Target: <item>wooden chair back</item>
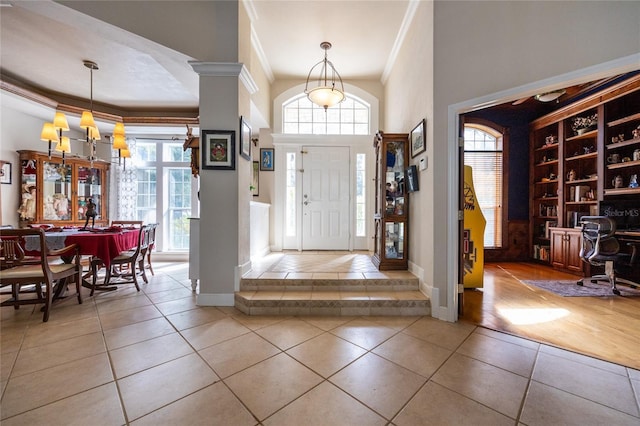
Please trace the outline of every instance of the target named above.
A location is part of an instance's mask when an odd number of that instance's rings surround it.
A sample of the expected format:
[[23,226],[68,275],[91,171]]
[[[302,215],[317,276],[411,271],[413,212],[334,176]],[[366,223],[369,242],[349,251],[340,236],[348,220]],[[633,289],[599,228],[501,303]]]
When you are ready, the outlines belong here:
[[[148,283],[144,267],[144,259],[147,254],[149,246],[149,226],[142,225],[139,232],[136,247],[121,253],[112,260],[110,267],[106,268],[106,272],[103,285],[115,285],[133,283],[138,291],[141,291],[136,277],[140,275],[145,283]],[[91,263],[93,281],[91,295],[93,295],[96,285],[97,270],[104,265],[100,259],[94,259]],[[112,281],[112,277],[119,279]]]
[[[70,282],[75,281],[78,300],[82,304],[80,290],[82,269],[80,263],[79,248],[75,245],[71,245],[58,250],[48,250],[46,243],[46,237],[43,229],[0,229],[1,252],[0,257],[0,287],[11,286],[11,298],[3,301],[0,306],[12,306],[17,309],[24,304],[44,304],[43,322],[48,321],[54,291],[61,292]],[[37,239],[37,243],[33,240],[30,246],[38,247],[39,256],[25,256],[25,251],[22,246],[28,239]],[[73,258],[72,263],[50,263],[50,256],[67,256]],[[36,293],[36,298],[23,299],[19,298],[22,293]]]

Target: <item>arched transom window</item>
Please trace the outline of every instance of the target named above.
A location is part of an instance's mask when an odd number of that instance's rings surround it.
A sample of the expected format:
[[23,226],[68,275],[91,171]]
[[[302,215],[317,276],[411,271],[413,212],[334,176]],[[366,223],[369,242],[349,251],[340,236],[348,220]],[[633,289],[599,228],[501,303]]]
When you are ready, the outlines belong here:
[[283,103],[283,133],[288,134],[341,135],[370,135],[370,106],[366,102],[348,94],[343,102],[326,110],[312,103],[305,95],[301,94]]

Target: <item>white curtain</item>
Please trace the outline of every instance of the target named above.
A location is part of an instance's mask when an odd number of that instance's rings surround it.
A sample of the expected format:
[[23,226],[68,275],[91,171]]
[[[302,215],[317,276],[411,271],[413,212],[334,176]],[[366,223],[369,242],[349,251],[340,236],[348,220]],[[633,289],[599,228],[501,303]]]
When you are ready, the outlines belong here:
[[[118,150],[112,150],[112,165],[110,169],[109,186],[110,190],[109,197],[109,214],[110,220],[136,220],[137,176],[137,172],[133,158],[121,159],[121,164],[118,166]],[[135,138],[127,138],[127,142],[129,149],[133,156],[135,152]]]

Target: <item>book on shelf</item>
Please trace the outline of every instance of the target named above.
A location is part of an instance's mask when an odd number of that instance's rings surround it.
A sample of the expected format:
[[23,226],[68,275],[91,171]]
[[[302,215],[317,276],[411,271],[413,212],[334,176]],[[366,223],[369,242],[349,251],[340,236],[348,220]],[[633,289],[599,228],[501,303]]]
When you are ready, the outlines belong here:
[[587,193],[591,190],[590,186],[584,185],[576,185],[570,187],[570,194],[569,201],[576,202],[581,202],[584,196],[585,200],[587,197],[586,198]]

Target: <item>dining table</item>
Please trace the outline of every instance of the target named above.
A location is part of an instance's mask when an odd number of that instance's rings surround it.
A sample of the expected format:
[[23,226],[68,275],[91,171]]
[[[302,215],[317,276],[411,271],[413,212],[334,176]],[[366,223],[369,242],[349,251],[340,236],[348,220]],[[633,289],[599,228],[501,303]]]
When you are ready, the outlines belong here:
[[[90,228],[64,229],[44,232],[48,249],[57,250],[73,244],[78,247],[80,255],[96,257],[100,259],[106,268],[111,267],[111,261],[121,253],[137,246],[140,228]],[[93,273],[91,269],[82,275],[82,285],[88,288],[105,291],[116,290],[114,286],[94,285],[91,280]],[[38,238],[25,238],[25,253],[35,253],[39,251]]]

